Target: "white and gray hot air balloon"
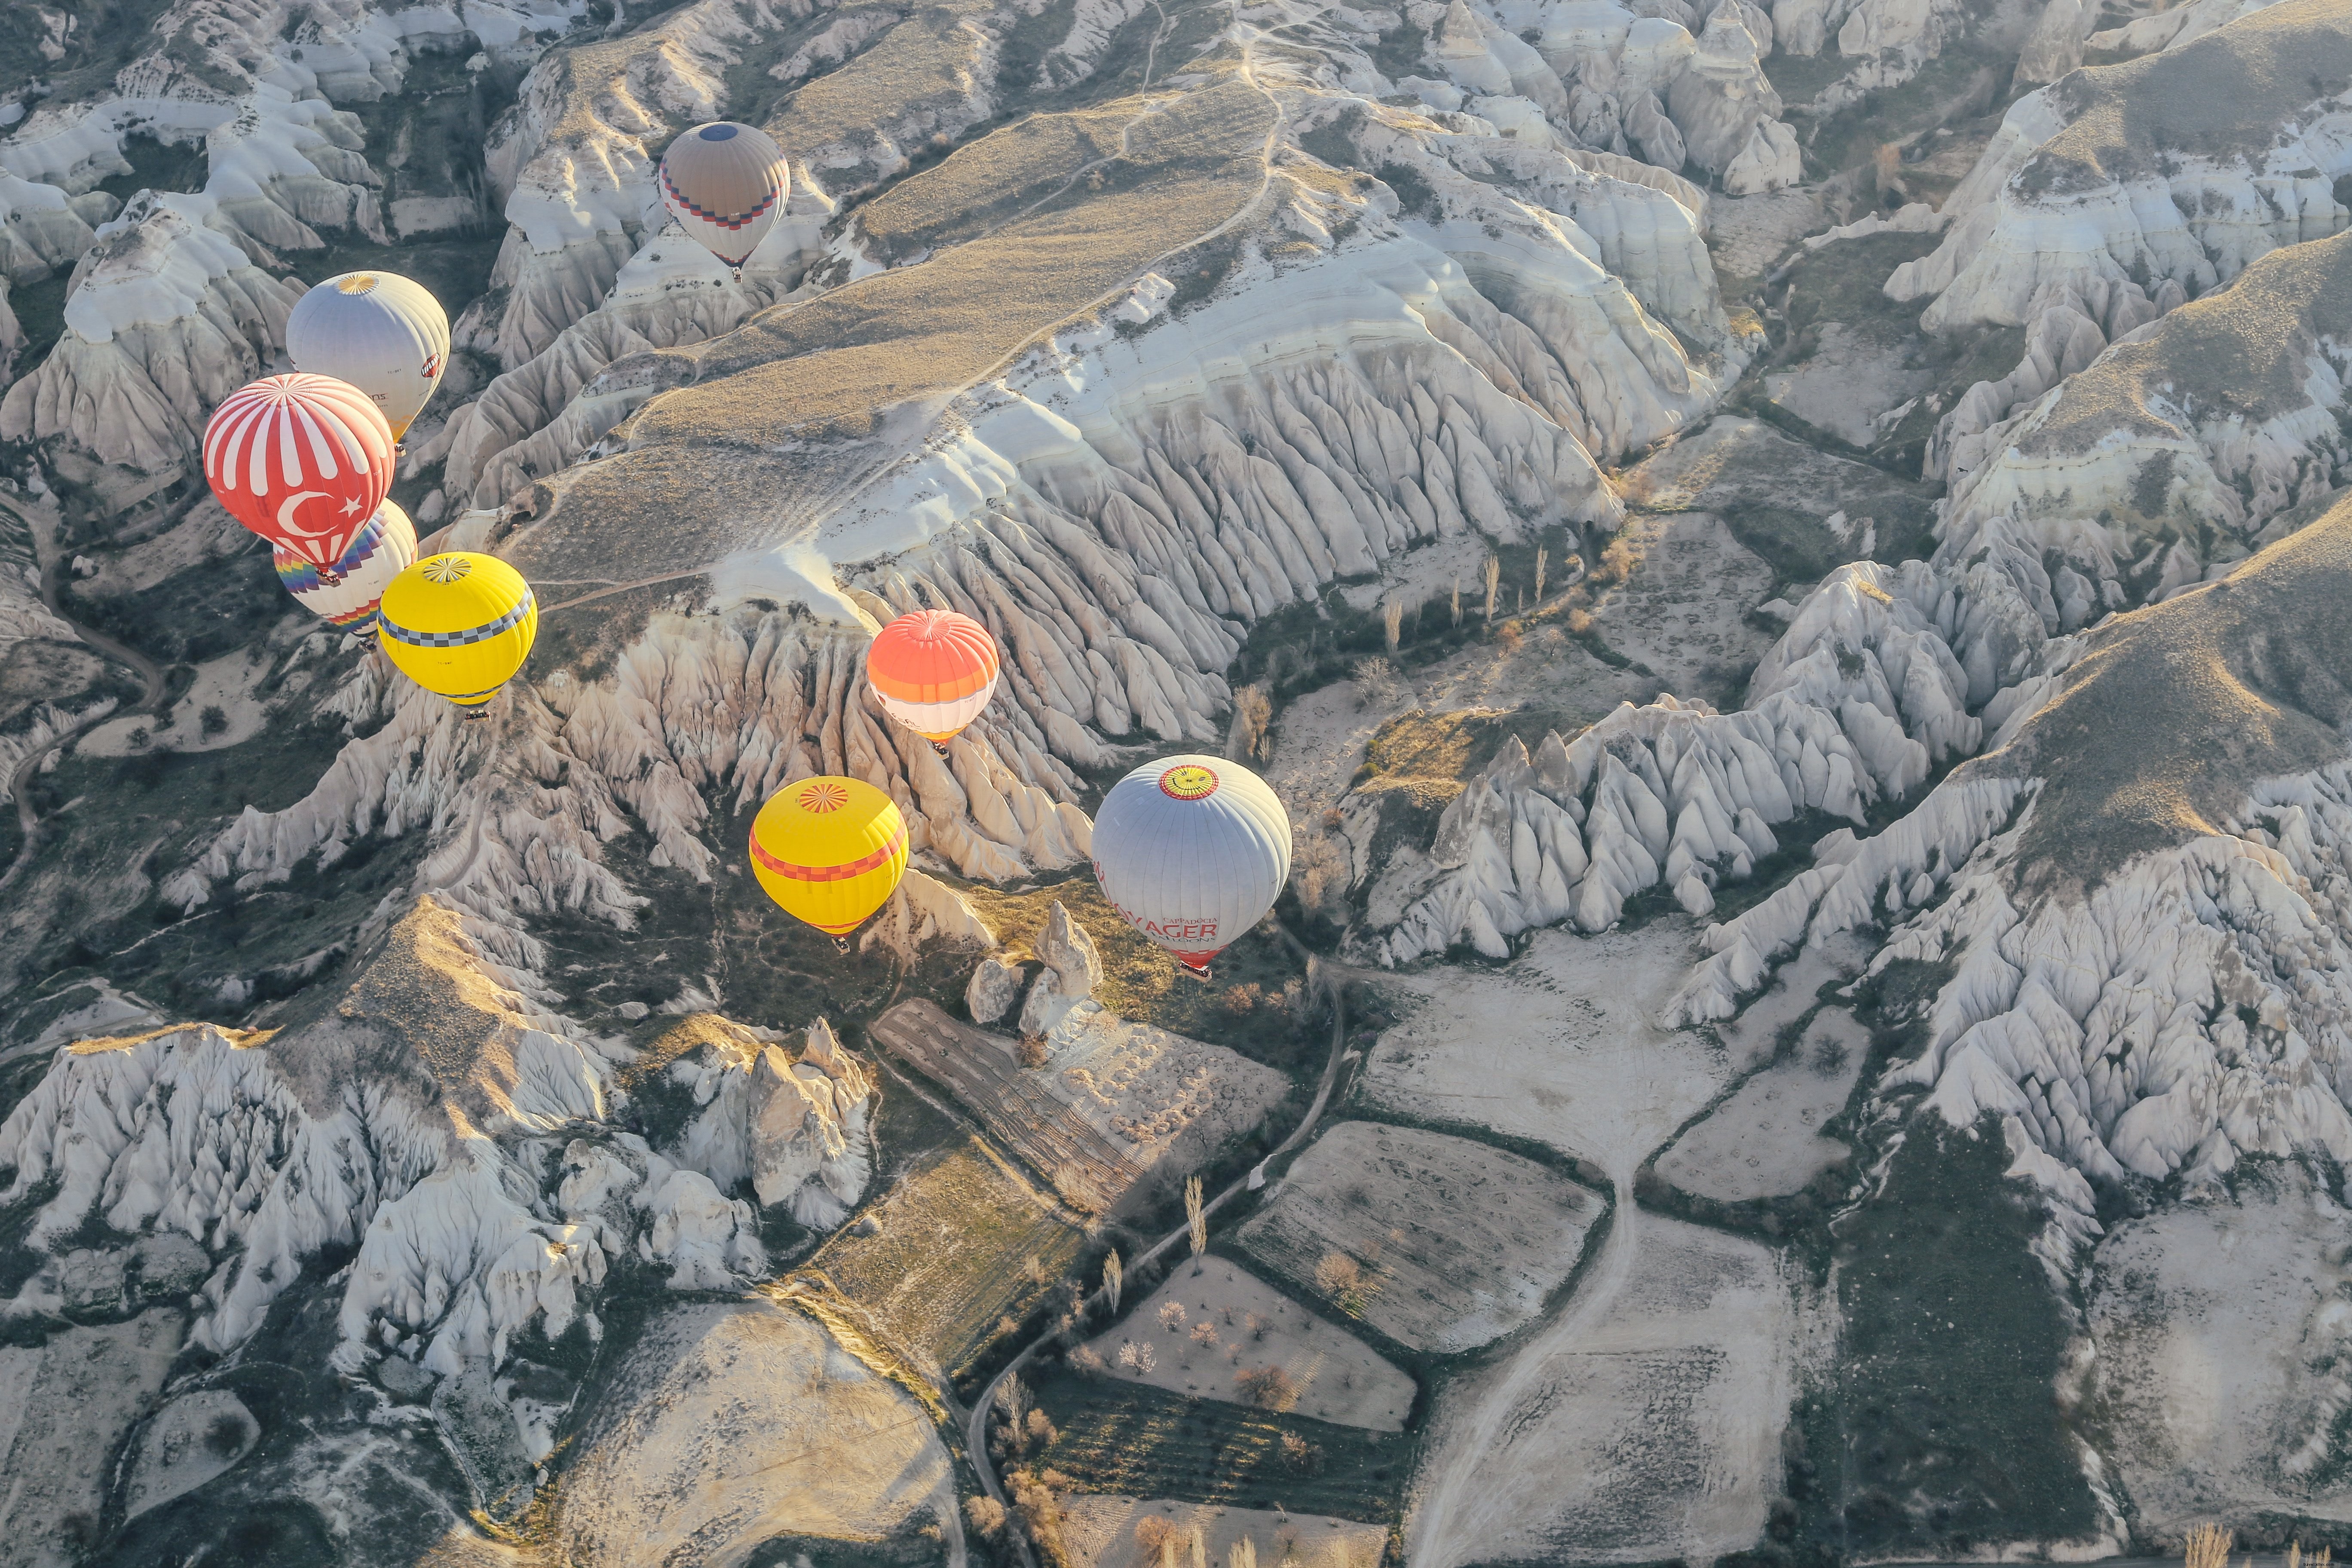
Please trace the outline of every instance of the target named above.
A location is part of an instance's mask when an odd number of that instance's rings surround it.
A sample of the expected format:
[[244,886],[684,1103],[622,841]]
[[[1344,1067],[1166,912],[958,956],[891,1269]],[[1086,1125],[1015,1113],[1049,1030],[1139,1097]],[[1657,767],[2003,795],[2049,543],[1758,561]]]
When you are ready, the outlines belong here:
[[1186,754],[1149,763],[1126,775],[1107,794],[1096,816],[1092,844],[1096,874],[1105,896],[1122,919],[1190,970],[1204,976],[1214,955],[1256,924],[1273,906],[1288,878],[1292,833],[1285,810],[1270,787],[1251,771],[1225,759]]
[[295,305],[285,328],[288,353],[298,371],[331,376],[358,388],[382,410],[397,443],[439,384],[452,347],[447,316],[431,292],[410,279],[386,272],[356,270],[328,279],[310,289]]

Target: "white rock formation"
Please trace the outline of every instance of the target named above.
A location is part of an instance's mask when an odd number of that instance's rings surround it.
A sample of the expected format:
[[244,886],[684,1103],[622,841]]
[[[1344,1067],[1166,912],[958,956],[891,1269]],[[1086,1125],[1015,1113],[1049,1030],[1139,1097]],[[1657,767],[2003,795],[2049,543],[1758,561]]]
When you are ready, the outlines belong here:
[[1089,933],[1071,918],[1059,900],[1053,901],[1046,924],[1034,943],[1034,955],[1045,966],[1028,988],[1016,1025],[1016,1032],[1025,1038],[1048,1037],[1073,1008],[1091,999],[1104,974],[1100,956]]
[[[113,1229],[200,1244],[193,1342],[226,1352],[250,1335],[309,1258],[331,1243],[357,1247],[341,1302],[339,1366],[354,1373],[392,1352],[441,1376],[503,1362],[512,1335],[531,1327],[557,1338],[580,1318],[615,1256],[637,1250],[688,1288],[707,1289],[766,1267],[749,1210],[720,1198],[709,1171],[681,1168],[604,1123],[615,1058],[529,1002],[511,973],[483,954],[454,912],[426,900],[367,961],[335,1013],[273,1037],[194,1025],[59,1049],[47,1075],[0,1125],[0,1170],[10,1173],[9,1202],[56,1184],[30,1219],[25,1245],[47,1250],[98,1215]],[[572,1140],[558,1191],[542,1191],[537,1143],[560,1128],[596,1128]],[[830,1093],[858,1071],[835,1047],[809,1052]],[[69,1281],[37,1279],[9,1310],[41,1310]],[[862,1184],[863,1152],[839,1163]]]
[[[2224,574],[2270,538],[2266,525],[2287,508],[2327,496],[2347,477],[2352,444],[2345,432],[2345,381],[2352,324],[2342,305],[2352,281],[2352,235],[2278,250],[2252,265],[2231,289],[2165,314],[2080,368],[2078,348],[2053,368],[2074,376],[2018,416],[1953,448],[1954,481],[1938,558],[1967,559],[1984,552],[2056,563],[2057,631],[2074,631],[2108,610],[2157,600]],[[2074,343],[2095,342],[2096,327],[2076,316]]]
[[103,462],[151,475],[175,475],[198,444],[209,409],[281,354],[284,321],[299,290],[254,267],[233,239],[206,226],[203,198],[144,195],[100,230],[99,242],[78,266],[66,309],[66,332],[49,356],[0,401],[0,438],[71,443]]
[[1623,6],[1609,0],[1572,5],[1500,0],[1491,13],[1454,0],[1429,37],[1429,68],[1467,95],[1473,113],[1489,115],[1488,104],[1521,100],[1575,145],[1618,155],[1633,153],[1669,174],[1678,174],[1687,158],[1738,195],[1783,188],[1802,177],[1794,132],[1778,119],[1781,103],[1759,63],[1773,47],[1776,23],[1761,6],[1736,0],[1699,7]]
[[875,1084],[866,1069],[840,1046],[822,1017],[808,1029],[805,1049],[797,1063],[775,1044],[762,1045],[739,1030],[721,1030],[707,1044],[666,1068],[669,1080],[690,1094],[699,1110],[667,1154],[726,1190],[750,1181],[762,1205],[784,1205],[796,1223],[825,1230],[839,1225],[866,1193],[871,1157],[867,1128]]
[[982,959],[974,970],[966,988],[966,1009],[974,1024],[992,1025],[1003,1018],[1022,995],[1022,967],[1018,964],[992,955]]
[[[2251,262],[2278,247],[2334,236],[2348,220],[2331,183],[2352,169],[2352,90],[2344,86],[2352,59],[2352,20],[2326,0],[2296,0],[2255,12],[2172,50],[2126,64],[2092,68],[2017,100],[1976,167],[1943,206],[1955,220],[1937,252],[1899,268],[1885,285],[1891,300],[1933,298],[1921,321],[1930,331],[1982,324],[2027,325],[2032,307],[2062,287],[2087,299],[2094,289],[2135,280],[2150,287],[2168,279],[2194,298],[2234,278]],[[2170,144],[2168,126],[2148,106],[2182,98],[2227,106],[2222,121]]]
[[[2052,1195],[2055,1216],[2041,1247],[2053,1271],[2066,1275],[2098,1231],[2090,1183],[2216,1179],[2245,1153],[2342,1156],[2352,1144],[2352,1040],[2341,1024],[2352,997],[2347,921],[2352,915],[2352,771],[2334,730],[2249,695],[2245,680],[2316,691],[2336,661],[2332,647],[2307,642],[2283,665],[2257,670],[2252,634],[2322,613],[2340,596],[2349,513],[2344,507],[2248,563],[2218,590],[2048,647],[2039,672],[1984,707],[1992,751],[1938,785],[1914,811],[1868,840],[1824,839],[1812,868],[1705,939],[1711,952],[1668,1008],[1669,1024],[1729,1016],[1801,943],[1874,927],[1884,931],[1872,968],[1915,960],[1949,972],[1923,1018],[1924,1050],[1893,1067],[1875,1089],[1881,1100],[1909,1095],[1958,1128],[1998,1117],[2015,1163]],[[2200,657],[2227,672],[2217,687]]]
[[[1920,562],[1894,569],[1867,563],[1843,568],[1811,596],[1753,676],[1748,708],[1727,715],[1664,697],[1647,708],[1625,705],[1569,742],[1549,735],[1532,756],[1515,741],[1444,810],[1429,853],[1400,852],[1371,886],[1368,916],[1376,928],[1394,927],[1373,949],[1384,963],[1402,963],[1465,941],[1489,956],[1505,956],[1517,931],[1571,918],[1586,932],[1608,929],[1635,891],[1664,885],[1690,913],[1708,913],[1719,879],[1743,879],[1780,846],[1770,826],[1812,809],[1862,822],[1868,805],[1914,792],[1939,764],[1974,752],[1981,730],[1966,707],[1968,679],[1937,627],[1960,611]],[[1356,847],[1357,877],[1367,877],[1376,813],[1349,809],[1342,828]]]

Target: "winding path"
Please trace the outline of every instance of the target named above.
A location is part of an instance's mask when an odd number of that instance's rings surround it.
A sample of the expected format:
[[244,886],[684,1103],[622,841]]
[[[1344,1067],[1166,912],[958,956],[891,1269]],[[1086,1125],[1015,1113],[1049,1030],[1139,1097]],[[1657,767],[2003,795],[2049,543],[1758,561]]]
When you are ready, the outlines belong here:
[[7,780],[16,806],[21,837],[16,852],[5,874],[0,874],[0,891],[5,891],[31,861],[37,847],[42,822],[30,799],[30,785],[42,766],[59,747],[103,722],[128,713],[152,713],[161,702],[166,688],[166,671],[152,658],[75,619],[61,607],[58,587],[63,560],[51,561],[43,571],[39,595],[45,606],[73,631],[78,638],[101,656],[131,668],[142,681],[142,700],[128,708],[90,712],[20,759]]

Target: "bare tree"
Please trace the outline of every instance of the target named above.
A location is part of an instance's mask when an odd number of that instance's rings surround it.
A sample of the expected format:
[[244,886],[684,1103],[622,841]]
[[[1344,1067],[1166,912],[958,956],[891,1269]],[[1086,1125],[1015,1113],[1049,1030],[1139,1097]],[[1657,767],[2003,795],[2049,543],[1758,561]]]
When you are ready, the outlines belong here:
[[1533,597],[1538,605],[1541,603],[1548,563],[1548,550],[1540,546],[1537,552],[1534,569],[1534,585]]
[[1234,694],[1234,712],[1225,750],[1226,756],[1232,760],[1247,761],[1262,752],[1272,713],[1272,702],[1264,685],[1253,684],[1242,688]]
[[1103,1288],[1106,1293],[1110,1311],[1115,1314],[1118,1309],[1123,1282],[1123,1268],[1118,1253],[1115,1250],[1107,1255],[1103,1273]]
[[1382,606],[1382,618],[1387,649],[1391,655],[1398,651],[1401,638],[1401,629],[1404,607],[1402,601],[1392,598]]
[[1484,570],[1485,584],[1485,620],[1491,625],[1496,616],[1500,567],[1499,557],[1490,556],[1486,562]]

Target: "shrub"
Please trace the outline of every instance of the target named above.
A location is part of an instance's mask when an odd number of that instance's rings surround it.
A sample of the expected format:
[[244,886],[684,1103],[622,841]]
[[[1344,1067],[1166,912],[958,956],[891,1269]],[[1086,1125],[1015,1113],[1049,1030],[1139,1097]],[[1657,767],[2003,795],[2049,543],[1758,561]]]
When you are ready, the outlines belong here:
[[247,1437],[247,1427],[244,1418],[233,1413],[224,1413],[214,1419],[207,1426],[204,1439],[205,1447],[217,1458],[231,1458],[241,1450]]
[[1335,1300],[1361,1289],[1363,1282],[1362,1268],[1353,1258],[1336,1250],[1326,1252],[1317,1264],[1314,1272],[1317,1288],[1325,1295]]
[[206,705],[200,710],[200,732],[208,737],[224,732],[229,725],[225,710],[218,705]]
[[1162,1304],[1158,1314],[1159,1320],[1169,1332],[1177,1332],[1183,1329],[1187,1321],[1187,1314],[1181,1302],[1171,1300]]
[[1190,1336],[1193,1343],[1207,1348],[1214,1348],[1218,1342],[1216,1328],[1213,1322],[1205,1319],[1193,1325]]
[[1236,1388],[1246,1400],[1261,1408],[1276,1413],[1287,1412],[1296,1406],[1301,1391],[1285,1368],[1277,1365],[1243,1370],[1235,1377]]
[[1108,1370],[1103,1356],[1088,1346],[1080,1345],[1072,1349],[1066,1358],[1070,1367],[1082,1375],[1089,1377],[1099,1377]]
[[1024,1035],[1018,1041],[1016,1047],[1016,1059],[1023,1068],[1035,1068],[1045,1067],[1050,1058],[1050,1048],[1042,1036]]
[[1256,1009],[1264,998],[1263,987],[1254,983],[1234,985],[1223,994],[1223,1005],[1227,1012],[1236,1016],[1246,1016]]
[[964,1508],[967,1519],[974,1531],[984,1536],[993,1536],[1003,1529],[1007,1515],[1004,1506],[996,1500],[983,1496],[975,1496],[965,1500]]
[[1323,1452],[1319,1446],[1311,1444],[1297,1434],[1286,1432],[1281,1435],[1279,1441],[1279,1457],[1284,1467],[1295,1475],[1318,1475],[1322,1468]]
[[1394,666],[1386,658],[1373,657],[1359,661],[1354,667],[1353,677],[1360,703],[1371,707],[1385,707],[1399,701],[1404,696],[1404,685]]
[[1119,1365],[1139,1375],[1147,1375],[1155,1369],[1156,1359],[1149,1345],[1130,1341],[1121,1346],[1117,1357]]

